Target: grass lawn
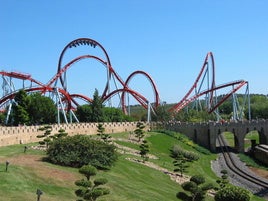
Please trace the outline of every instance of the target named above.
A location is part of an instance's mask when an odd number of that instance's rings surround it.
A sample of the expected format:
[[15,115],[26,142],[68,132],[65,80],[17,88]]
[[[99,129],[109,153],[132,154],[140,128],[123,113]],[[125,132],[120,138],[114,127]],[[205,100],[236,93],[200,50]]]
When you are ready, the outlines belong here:
[[[68,201],[77,199],[74,192],[77,188],[73,182],[84,177],[78,173],[78,169],[58,166],[40,160],[46,155],[44,151],[29,149],[24,153],[24,145],[11,145],[13,146],[0,147],[0,200],[11,201],[35,201],[37,196],[35,190],[40,189],[44,192],[40,199],[43,201]],[[108,179],[106,186],[110,189],[110,194],[99,198],[98,201],[177,201],[176,194],[182,190],[179,184],[171,180],[169,176],[161,171],[152,168],[139,163],[133,162],[126,159],[128,157],[136,158],[140,159],[140,156],[134,156],[129,153],[119,154],[119,159],[109,171],[98,171],[97,177],[104,177]],[[212,171],[210,167],[211,160],[216,158],[216,154],[204,154],[197,151],[190,145],[164,134],[160,133],[150,132],[147,136],[148,143],[150,147],[150,154],[154,155],[158,159],[149,159],[149,161],[160,167],[165,168],[170,171],[173,171],[174,167],[172,163],[172,159],[169,155],[173,145],[178,144],[183,148],[196,153],[200,156],[199,160],[190,164],[187,174],[192,175],[197,174],[201,174],[206,177],[206,181],[214,183],[218,179]],[[119,134],[112,134],[112,136],[118,144],[134,149],[138,150],[140,146],[127,141],[129,133],[121,133]],[[5,162],[10,161],[7,173],[5,170]],[[261,201],[261,198],[254,197],[252,201]],[[205,201],[212,201],[213,197],[207,197]]]

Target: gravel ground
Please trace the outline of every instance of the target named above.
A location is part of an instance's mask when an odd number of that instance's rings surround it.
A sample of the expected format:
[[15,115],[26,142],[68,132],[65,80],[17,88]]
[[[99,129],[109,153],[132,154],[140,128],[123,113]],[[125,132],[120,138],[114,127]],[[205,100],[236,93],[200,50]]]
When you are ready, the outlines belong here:
[[[213,161],[211,165],[213,170],[217,175],[217,176],[221,177],[221,170],[227,170],[228,174],[228,178],[230,182],[231,183],[236,186],[238,186],[244,188],[248,190],[254,194],[264,198],[266,200],[268,200],[268,189],[264,189],[257,185],[253,184],[250,182],[242,178],[231,171],[226,165],[223,158],[223,156],[221,153],[217,156],[219,156],[217,160]],[[240,160],[236,154],[233,154],[233,157],[235,157],[236,164],[242,169],[246,171],[255,177],[261,178],[262,179],[266,181],[268,181],[268,180],[260,177],[253,172],[242,162]]]

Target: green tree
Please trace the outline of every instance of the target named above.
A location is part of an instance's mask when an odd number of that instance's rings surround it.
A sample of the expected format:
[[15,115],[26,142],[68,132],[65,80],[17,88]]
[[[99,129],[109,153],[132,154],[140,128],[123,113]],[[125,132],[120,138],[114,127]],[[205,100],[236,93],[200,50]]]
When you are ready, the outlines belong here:
[[141,145],[140,146],[140,154],[143,160],[143,162],[147,161],[149,159],[148,155],[149,151],[149,146],[147,140],[143,140]]
[[220,186],[220,190],[221,189],[225,187],[226,187],[226,186],[229,182],[227,172],[228,174],[227,170],[221,170],[222,176],[220,177],[222,178],[216,181],[219,185]]
[[25,91],[24,90],[20,90],[15,96],[14,99],[12,115],[11,115],[13,118],[13,125],[28,124],[30,118],[28,113],[27,110],[29,102],[27,98],[27,95]]
[[139,121],[138,123],[137,121],[136,128],[134,131],[135,135],[138,139],[138,142],[140,142],[140,141],[145,135],[144,127],[145,129],[145,127],[144,123]]
[[100,196],[106,195],[110,193],[109,189],[104,187],[100,187],[100,186],[105,184],[109,181],[108,180],[104,178],[100,178],[96,179],[93,181],[91,181],[91,177],[95,176],[97,174],[97,170],[94,166],[88,165],[84,165],[79,169],[79,173],[83,174],[86,178],[86,180],[84,179],[78,180],[74,183],[80,188],[75,191],[75,194],[83,200],[88,200],[93,201],[97,200]]
[[12,118],[8,118],[11,120],[10,124],[14,125],[25,124],[44,124],[55,123],[56,121],[56,116],[57,110],[53,100],[48,97],[41,95],[41,93],[33,93],[29,95],[23,90],[20,90],[15,96],[14,98],[13,109],[10,116]]
[[112,107],[104,107],[103,110],[105,121],[106,122],[116,122],[129,121],[132,119],[127,115],[125,115],[121,109]]
[[[268,100],[267,96],[263,95],[259,95],[255,94],[250,96],[251,100],[251,115],[252,119],[262,119],[260,118],[267,119],[268,117]],[[248,114],[248,111],[245,112]]]
[[179,172],[181,177],[183,176],[183,175],[186,171],[186,169],[190,166],[187,163],[187,161],[185,157],[184,158],[182,154],[179,154],[175,159],[173,162],[173,164],[175,167],[174,172]]
[[[201,201],[205,200],[205,196],[207,191],[211,189],[213,189],[213,185],[209,183],[205,183],[205,178],[201,175],[195,175],[190,178],[190,181],[185,182],[181,185],[184,191],[187,191],[185,192],[181,192],[177,193],[177,198],[187,201],[189,200],[194,201]],[[187,192],[189,193],[186,193]]]
[[29,101],[27,97],[27,92],[26,94],[25,90],[19,90],[17,94],[15,95],[14,99],[16,103],[17,104],[24,108],[25,110],[28,106]]
[[195,161],[199,159],[199,156],[193,152],[188,151],[184,150],[178,145],[174,145],[170,151],[171,152],[170,155],[173,159],[174,158],[173,164],[175,167],[174,172],[179,172],[181,177],[183,176],[183,172],[184,174],[189,166],[189,162],[191,162]]
[[91,120],[93,122],[103,122],[104,120],[104,113],[103,111],[104,105],[103,105],[101,97],[100,97],[97,89],[96,88],[93,96],[93,100],[91,104],[92,113]]
[[22,125],[27,124],[25,125],[29,124],[29,118],[30,120],[28,112],[20,105],[15,105],[14,108],[14,125]]
[[161,104],[163,105],[158,106],[156,110],[156,115],[153,115],[152,118],[153,121],[169,121],[171,118],[171,114],[168,110],[168,108],[166,104]]
[[53,134],[51,137],[53,140],[62,138],[67,136],[68,134],[69,133],[65,132],[65,130],[61,128],[58,130],[58,133]]
[[45,132],[41,135],[37,135],[37,138],[43,138],[43,141],[39,141],[39,144],[42,145],[46,145],[46,149],[47,148],[49,147],[49,143],[52,141],[51,134],[52,130],[52,126],[48,125],[41,127],[37,130],[43,131]]
[[0,113],[0,124],[4,124],[5,122],[5,114],[1,112]]
[[87,105],[82,105],[77,107],[77,109],[75,113],[76,113],[77,117],[78,118],[80,122],[91,122],[93,113],[92,110],[92,109],[91,105],[85,104]]
[[104,128],[102,123],[98,123],[97,126],[97,133],[98,131],[97,135],[101,137],[100,138],[106,143],[109,143],[111,138],[111,135],[105,133],[105,128]]
[[216,200],[214,201],[249,201],[251,197],[251,193],[247,190],[244,189],[237,186],[233,186],[229,185],[223,188],[218,191],[217,192],[214,199]]
[[40,93],[33,93],[28,96],[29,103],[28,104],[27,111],[30,117],[30,123],[33,124],[46,124],[55,123],[56,121],[57,108],[56,108],[55,104],[51,98],[44,96]]

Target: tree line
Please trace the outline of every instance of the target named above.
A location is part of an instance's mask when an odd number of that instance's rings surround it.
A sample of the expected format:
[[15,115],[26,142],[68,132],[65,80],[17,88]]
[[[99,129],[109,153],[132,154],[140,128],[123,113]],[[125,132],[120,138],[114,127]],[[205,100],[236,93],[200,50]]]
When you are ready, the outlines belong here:
[[[168,121],[173,120],[185,122],[203,122],[212,120],[213,121],[217,121],[217,115],[214,113],[208,113],[205,107],[205,100],[201,100],[199,104],[203,105],[203,109],[197,110],[194,106],[195,102],[190,104],[181,111],[177,113],[172,113],[168,111],[175,105],[173,104],[163,104],[159,106],[156,110],[156,115],[153,115],[152,118],[153,121]],[[251,119],[268,119],[268,96],[261,94],[249,94],[250,106],[250,115]],[[233,101],[231,97],[225,101],[219,106],[218,111],[221,119],[227,121],[231,121],[233,114]],[[249,120],[249,112],[248,107],[244,107],[243,114],[244,120]],[[240,105],[242,105],[244,101],[244,95],[238,94],[237,96],[237,100]],[[219,99],[221,98],[219,95]]]
[[[2,124],[6,124],[10,126],[27,125],[35,125],[52,124],[57,123],[57,116],[58,112],[57,107],[53,100],[49,97],[45,96],[38,92],[32,93],[27,93],[23,90],[20,90],[15,96],[12,101],[12,105],[10,113],[7,107],[5,113],[0,113],[0,121]],[[75,114],[80,122],[114,122],[129,121],[133,121],[132,117],[125,115],[121,109],[109,107],[105,107],[98,93],[98,90],[95,90],[92,103],[87,104],[78,106],[75,112]],[[6,123],[7,116],[9,117]]]
[[[8,107],[5,113],[0,113],[0,123],[13,126],[24,125],[50,124],[57,123],[57,107],[52,99],[49,97],[44,96],[40,93],[33,93],[27,94],[24,90],[20,90],[15,96],[12,102],[12,109],[9,115],[8,122],[5,122],[8,114]],[[78,106],[75,112],[75,114],[80,122],[110,122],[133,121],[147,121],[147,111],[141,105],[133,105],[129,106],[130,114],[126,115],[123,112],[120,108],[109,107],[105,107],[100,96],[97,89],[96,89],[93,96],[93,100],[91,103]],[[175,104],[161,104],[151,115],[151,121],[168,121],[173,120],[185,122],[194,122],[217,121],[217,116],[213,113],[209,114],[205,109],[201,110],[194,109],[194,102],[178,113],[171,113],[170,108]],[[268,99],[267,95],[259,94],[250,94],[250,107],[251,119],[268,119]],[[219,106],[218,110],[222,120],[228,121],[232,118],[233,112],[233,103],[231,98],[229,98]],[[248,120],[249,112],[248,108],[244,108],[243,113],[244,118]],[[237,96],[238,102],[242,104],[244,97],[238,94]],[[204,104],[205,100],[201,100],[201,104]]]

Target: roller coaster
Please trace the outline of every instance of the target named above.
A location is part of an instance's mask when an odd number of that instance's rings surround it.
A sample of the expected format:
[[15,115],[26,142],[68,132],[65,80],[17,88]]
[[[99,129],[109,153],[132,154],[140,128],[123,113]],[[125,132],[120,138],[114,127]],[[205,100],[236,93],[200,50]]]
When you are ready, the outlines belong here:
[[[236,121],[241,120],[245,117],[244,111],[246,107],[248,110],[248,119],[251,120],[250,108],[249,85],[247,81],[243,80],[238,80],[229,82],[224,84],[216,85],[215,72],[215,64],[213,54],[212,52],[208,52],[206,56],[200,72],[199,73],[194,83],[190,89],[182,99],[170,109],[170,112],[178,112],[189,105],[190,103],[194,103],[190,106],[198,110],[205,110],[209,113],[215,113],[218,121],[222,119],[221,118],[219,108],[220,105],[225,102],[228,98],[232,98],[232,103],[233,109],[232,120]],[[245,92],[244,94],[242,103],[239,102],[236,92],[242,88],[245,88]],[[224,88],[225,92],[221,94],[220,99],[217,93]],[[203,101],[205,99],[205,104],[201,104],[201,96]]]
[[[87,38],[80,38],[70,42],[70,43],[66,45],[60,55],[58,63],[57,73],[45,84],[33,78],[28,74],[17,72],[11,72],[1,71],[2,79],[2,96],[0,100],[0,105],[1,111],[7,111],[7,121],[14,102],[14,98],[17,92],[22,89],[27,92],[39,92],[45,95],[47,94],[54,100],[57,105],[58,111],[58,122],[60,122],[60,113],[62,113],[64,118],[65,123],[72,122],[74,118],[78,123],[79,121],[73,112],[79,104],[78,98],[79,99],[89,103],[93,102],[91,98],[83,94],[70,94],[67,83],[68,78],[67,73],[70,68],[73,68],[75,63],[79,63],[81,60],[88,59],[92,59],[98,61],[105,67],[107,74],[107,78],[104,89],[102,93],[101,98],[104,103],[110,102],[113,96],[118,95],[119,100],[122,110],[127,114],[126,103],[126,96],[130,94],[146,109],[150,109],[154,110],[160,103],[159,93],[153,80],[146,72],[138,70],[130,74],[125,81],[119,76],[113,68],[109,57],[106,51],[101,44],[94,40]],[[154,104],[152,106],[148,99],[140,93],[130,88],[129,84],[132,78],[137,75],[142,75],[150,82],[154,93]],[[100,53],[96,55],[89,54],[81,55],[70,60],[66,59],[65,56],[66,52],[73,48],[77,48],[80,46],[85,46],[91,48],[98,48]],[[17,85],[19,80],[20,82],[20,86]],[[87,83],[83,83],[84,87]],[[68,111],[70,115],[66,115]]]
[[[102,101],[112,107],[112,98],[117,95],[119,104],[125,114],[128,114],[126,98],[130,95],[144,108],[148,110],[148,121],[150,118],[150,113],[156,109],[160,104],[160,99],[158,90],[155,83],[148,73],[138,70],[130,74],[125,81],[119,75],[113,68],[107,52],[101,44],[96,41],[89,38],[79,38],[72,41],[65,46],[60,55],[56,73],[47,83],[43,83],[35,79],[29,74],[12,71],[13,72],[0,71],[2,79],[2,95],[0,98],[0,110],[7,113],[7,122],[13,105],[15,95],[19,90],[23,90],[28,93],[37,92],[50,96],[55,102],[58,109],[58,123],[62,122],[59,116],[63,116],[65,124],[75,121],[80,122],[75,115],[74,110],[80,105],[79,101],[82,100],[87,103],[91,103],[92,99],[86,95],[77,93],[73,94],[69,92],[67,72],[72,68],[73,69],[75,65],[83,60],[90,59],[98,62],[105,67],[106,75],[106,80],[104,89],[101,95]],[[200,72],[192,87],[182,100],[173,106],[169,112],[178,112],[193,102],[197,105],[202,105],[198,103],[201,97],[205,96],[206,102],[206,108],[209,113],[215,112],[219,115],[218,107],[231,96],[236,99],[235,94],[241,87],[246,86],[248,95],[248,82],[243,80],[235,81],[225,84],[216,86],[215,81],[215,71],[213,54],[209,52],[206,57]],[[138,75],[142,75],[148,80],[151,85],[154,96],[153,104],[142,94],[130,87],[130,83],[133,77]],[[87,53],[71,58],[68,53],[71,49],[83,47],[87,49]],[[237,101],[233,101],[234,111],[234,119],[242,119],[243,106],[238,109]],[[216,93],[219,89],[232,87],[231,91],[229,92],[218,102]],[[88,54],[92,48],[97,49],[99,54]],[[205,80],[207,80],[207,86],[204,90]],[[82,85],[86,86],[87,82]]]

